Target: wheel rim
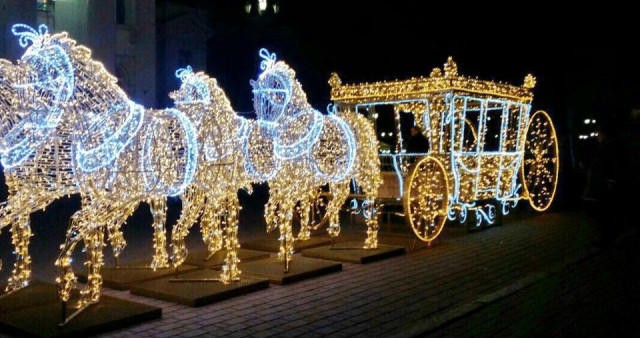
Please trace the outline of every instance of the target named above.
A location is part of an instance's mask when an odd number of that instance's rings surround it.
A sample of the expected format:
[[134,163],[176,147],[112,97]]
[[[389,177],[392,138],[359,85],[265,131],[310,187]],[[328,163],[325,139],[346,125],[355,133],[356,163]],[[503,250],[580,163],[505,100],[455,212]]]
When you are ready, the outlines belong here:
[[559,167],[559,154],[557,138],[554,126],[548,114],[543,111],[537,111],[530,119],[527,127],[521,172],[525,195],[533,209],[539,211],[543,211],[549,208],[555,196],[557,186]]
[[421,159],[413,165],[405,182],[405,188],[403,202],[405,217],[414,232],[422,241],[429,242],[433,240],[439,235],[443,228],[447,215],[449,192],[448,178],[444,167],[440,161],[432,157],[426,157]]

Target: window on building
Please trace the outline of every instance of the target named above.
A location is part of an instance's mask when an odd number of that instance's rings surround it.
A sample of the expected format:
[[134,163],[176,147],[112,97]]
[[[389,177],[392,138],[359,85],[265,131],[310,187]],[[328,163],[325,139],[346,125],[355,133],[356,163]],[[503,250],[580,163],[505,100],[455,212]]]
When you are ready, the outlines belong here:
[[55,11],[55,0],[37,0],[36,4],[37,8],[37,10],[42,11],[51,12]]

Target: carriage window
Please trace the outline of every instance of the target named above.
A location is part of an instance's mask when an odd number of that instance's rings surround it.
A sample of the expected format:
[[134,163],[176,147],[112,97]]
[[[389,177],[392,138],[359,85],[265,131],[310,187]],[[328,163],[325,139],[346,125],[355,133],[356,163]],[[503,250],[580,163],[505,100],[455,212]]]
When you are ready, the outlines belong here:
[[487,104],[484,131],[484,145],[483,152],[494,152],[501,151],[500,147],[501,141],[502,114],[506,107],[504,103],[500,102],[493,102],[489,101]]
[[481,122],[482,112],[484,101],[480,99],[476,99],[468,97],[457,97],[455,104],[456,117],[454,143],[453,147],[455,151],[466,152],[472,152],[474,153],[479,150],[477,146]]
[[520,135],[524,132],[524,127],[521,123],[522,120],[526,120],[527,106],[523,105],[515,104],[510,104],[508,108],[509,108],[508,115],[506,119],[506,129],[510,132],[504,135],[503,146],[503,151],[512,152],[517,151],[518,147],[518,140],[520,139]]
[[375,121],[375,126],[377,137],[380,142],[380,147],[383,152],[387,150],[392,153],[396,153],[396,145],[397,139],[395,121],[394,110],[392,105],[375,105],[377,106],[370,106],[369,113]]
[[371,108],[364,106],[359,106],[356,108],[356,112],[363,115],[363,116],[368,117],[369,117],[369,109]]
[[479,106],[474,109],[467,109],[465,117],[464,125],[461,125],[463,138],[462,141],[462,152],[473,152],[477,151],[478,132],[478,128],[480,124],[480,108]]
[[[405,144],[410,139],[411,135],[411,127],[415,125],[414,116],[412,112],[400,112],[400,120],[401,132],[402,138]],[[426,148],[423,152],[427,152]]]

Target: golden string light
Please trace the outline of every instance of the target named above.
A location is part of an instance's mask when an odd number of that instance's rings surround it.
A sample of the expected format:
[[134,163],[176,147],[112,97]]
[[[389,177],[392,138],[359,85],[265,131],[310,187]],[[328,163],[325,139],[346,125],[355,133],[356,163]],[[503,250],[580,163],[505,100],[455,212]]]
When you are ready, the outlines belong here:
[[[328,115],[323,115],[310,106],[300,83],[296,80],[295,71],[282,61],[276,61],[275,55],[263,49],[259,53],[263,59],[261,66],[262,72],[256,81],[252,81],[254,96],[254,105],[258,118],[252,125],[246,145],[247,173],[256,181],[269,181],[269,200],[265,208],[265,218],[268,231],[279,229],[281,243],[278,257],[285,262],[285,271],[293,254],[295,241],[308,239],[311,231],[327,223],[329,236],[336,237],[340,231],[339,212],[350,193],[350,183],[353,178],[363,193],[363,208],[367,210],[367,237],[364,248],[376,248],[378,227],[375,201],[380,180],[379,157],[370,155],[377,153],[378,143],[369,137],[374,134],[372,122],[332,110]],[[301,221],[301,230],[296,239],[292,231],[293,213],[298,213]]]
[[[558,154],[557,141],[551,120],[545,112],[538,112],[530,117],[530,108],[536,81],[532,75],[527,75],[522,86],[469,78],[459,75],[457,65],[450,56],[442,69],[435,68],[428,78],[412,78],[408,80],[353,84],[343,84],[337,74],[332,74],[330,81],[332,99],[340,109],[361,112],[358,108],[373,109],[370,118],[376,119],[375,107],[379,105],[393,105],[398,139],[394,153],[380,155],[390,158],[400,182],[396,197],[402,199],[406,220],[419,238],[429,243],[439,235],[446,219],[465,221],[469,211],[474,211],[478,226],[484,221],[494,223],[496,212],[495,200],[501,207],[501,212],[505,213],[521,199],[527,199],[535,210],[542,211],[549,207],[554,197],[558,174]],[[407,154],[403,147],[399,116],[401,112],[412,113],[416,125],[429,142],[430,148],[423,153]]]

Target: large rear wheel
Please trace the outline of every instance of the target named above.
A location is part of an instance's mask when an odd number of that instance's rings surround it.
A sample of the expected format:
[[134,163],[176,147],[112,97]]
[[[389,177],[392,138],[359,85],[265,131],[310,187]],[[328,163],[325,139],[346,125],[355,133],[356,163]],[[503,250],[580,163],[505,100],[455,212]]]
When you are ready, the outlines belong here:
[[556,132],[550,117],[545,111],[538,111],[531,116],[527,126],[521,170],[521,176],[524,188],[525,196],[534,210],[543,211],[549,208],[554,198],[557,186],[559,169],[559,153]]

